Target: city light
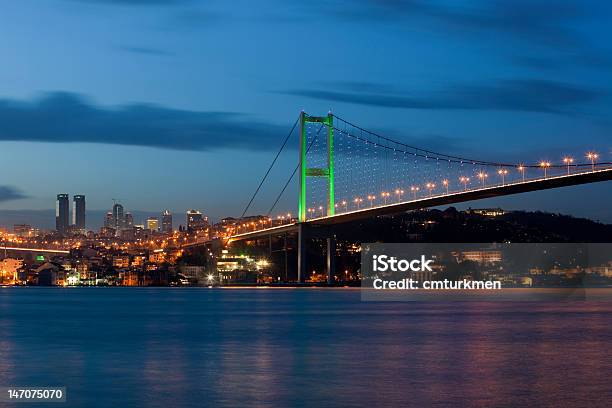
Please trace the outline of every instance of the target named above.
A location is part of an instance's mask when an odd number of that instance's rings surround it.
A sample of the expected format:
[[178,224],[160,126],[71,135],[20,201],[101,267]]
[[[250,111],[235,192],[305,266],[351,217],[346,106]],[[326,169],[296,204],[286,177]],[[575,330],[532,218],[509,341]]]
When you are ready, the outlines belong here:
[[429,195],[431,198],[432,194],[433,189],[437,186],[433,183],[428,183],[427,182],[426,187],[429,191]]
[[355,205],[356,203],[357,210],[361,209],[360,208],[360,205],[363,200],[362,198],[358,197],[357,196],[354,200]]
[[387,203],[387,199],[390,195],[390,193],[388,192],[382,192],[381,195],[382,196],[384,200],[384,204],[386,205]]
[[486,185],[486,180],[488,176],[488,174],[481,171],[477,175],[478,177],[481,181],[483,187],[487,186]]
[[376,198],[376,196],[374,195],[368,195],[367,197],[370,202],[370,207],[373,207],[373,202]]
[[469,177],[461,176],[459,179],[460,182],[464,184],[464,190],[467,191],[467,184],[469,183],[470,179]]
[[541,161],[539,165],[544,171],[544,178],[547,178],[547,169],[551,167],[551,163],[547,161]]
[[518,165],[517,169],[522,175],[522,180],[524,183],[525,179],[525,171],[526,169],[524,165],[523,164],[519,164],[521,165]]
[[395,193],[398,197],[398,202],[401,202],[401,198],[404,193],[404,190],[402,189],[397,189],[396,188]]
[[411,186],[410,189],[413,194],[414,199],[416,200],[417,196],[417,194],[420,189],[418,186]]
[[449,192],[449,181],[448,179],[444,179],[443,181],[442,179],[442,183],[446,190],[446,193],[448,196]]
[[505,169],[500,169],[498,170],[498,174],[501,176],[502,180],[502,185],[505,185],[505,177],[508,173],[508,170],[504,168]]
[[592,171],[596,170],[595,169],[596,160],[597,160],[599,156],[597,153],[593,152],[588,152],[586,156],[591,162],[592,166]]
[[570,167],[574,160],[572,157],[567,156],[563,158],[563,162],[566,164],[567,168],[567,173],[569,176],[570,172]]

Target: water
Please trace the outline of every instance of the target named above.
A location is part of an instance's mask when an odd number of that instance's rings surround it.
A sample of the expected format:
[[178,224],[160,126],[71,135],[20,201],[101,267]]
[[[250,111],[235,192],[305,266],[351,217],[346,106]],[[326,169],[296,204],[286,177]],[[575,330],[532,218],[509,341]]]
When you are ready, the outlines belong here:
[[485,303],[481,302],[429,303],[361,303],[359,290],[305,289],[61,288],[0,288],[0,386],[67,386],[67,403],[48,406],[93,407],[317,406],[477,406],[609,406],[612,399],[612,302]]

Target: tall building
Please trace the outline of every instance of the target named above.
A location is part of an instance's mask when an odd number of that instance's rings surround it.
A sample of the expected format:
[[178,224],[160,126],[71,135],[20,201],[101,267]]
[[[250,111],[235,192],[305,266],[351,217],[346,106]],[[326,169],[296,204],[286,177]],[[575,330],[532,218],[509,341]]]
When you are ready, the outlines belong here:
[[173,231],[173,225],[172,216],[171,212],[167,209],[162,213],[162,221],[161,232],[165,234],[171,234]]
[[125,215],[125,225],[127,228],[131,228],[134,226],[134,222],[132,213],[130,212],[126,212]]
[[113,206],[112,210],[113,216],[113,228],[118,231],[119,231],[124,228],[125,222],[124,208],[121,204],[115,203]]
[[205,218],[200,211],[194,210],[187,210],[187,226],[188,230],[197,230],[204,229],[207,225],[208,220],[206,216]]
[[147,229],[151,231],[158,231],[159,226],[159,222],[157,217],[149,217],[148,216],[146,226],[147,224]]
[[85,211],[86,213],[85,195],[74,195],[73,198],[73,212],[72,223],[77,230],[83,232],[86,230],[86,218]]
[[69,225],[69,198],[68,194],[58,194],[56,200],[56,229],[60,234],[64,234],[67,232]]
[[109,211],[105,216],[104,223],[104,227],[107,228],[113,228],[114,230],[114,222],[113,213]]

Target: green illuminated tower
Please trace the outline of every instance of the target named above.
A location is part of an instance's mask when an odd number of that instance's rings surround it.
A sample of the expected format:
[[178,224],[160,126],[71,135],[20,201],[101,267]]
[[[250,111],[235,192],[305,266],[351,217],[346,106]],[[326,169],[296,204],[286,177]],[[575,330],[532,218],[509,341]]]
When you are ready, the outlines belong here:
[[[300,117],[300,173],[299,200],[298,209],[300,222],[306,221],[306,205],[307,177],[325,177],[328,181],[328,194],[327,215],[331,216],[335,214],[334,181],[334,155],[333,132],[333,115],[329,112],[327,116],[321,117],[308,116],[305,112],[301,112]],[[328,151],[326,168],[308,168],[307,161],[307,152],[308,148],[307,144],[306,127],[306,123],[321,123],[327,127],[327,145]]]

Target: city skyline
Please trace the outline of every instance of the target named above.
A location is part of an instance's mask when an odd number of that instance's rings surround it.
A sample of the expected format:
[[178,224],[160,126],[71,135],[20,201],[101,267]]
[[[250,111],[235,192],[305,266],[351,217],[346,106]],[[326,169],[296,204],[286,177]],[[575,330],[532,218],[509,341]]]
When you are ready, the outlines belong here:
[[[78,231],[96,231],[105,226],[105,218],[113,213],[113,207],[117,206],[124,209],[123,215],[130,218],[129,225],[137,225],[146,226],[148,219],[157,218],[159,232],[168,232],[181,227],[188,228],[188,217],[191,211],[203,214],[200,210],[195,210],[191,208],[181,211],[171,211],[166,208],[160,211],[126,210],[124,204],[112,199],[110,209],[85,209],[85,195],[79,194],[72,195],[73,200],[70,200],[71,194],[60,193],[56,198],[56,209],[49,209],[36,211],[30,210],[17,210],[8,217],[16,217],[14,223],[0,222],[0,229],[12,230],[15,225],[30,225],[36,228],[51,231],[61,231],[65,232],[73,228]],[[68,198],[68,206],[63,209],[63,217],[67,217],[68,223],[58,221],[58,208],[60,197],[64,200]],[[182,214],[182,218],[176,218],[177,214]],[[2,210],[0,210],[0,220],[2,220]],[[79,222],[75,222],[78,218]]]
[[[562,6],[548,2],[470,1],[459,4],[414,2],[379,3],[357,0],[348,12],[340,0],[321,7],[269,1],[264,7],[245,2],[241,7],[230,7],[220,2],[128,1],[58,1],[36,6],[37,16],[30,14],[28,1],[6,5],[7,23],[0,28],[3,37],[15,39],[0,48],[9,63],[0,77],[7,84],[0,98],[0,134],[7,168],[18,169],[0,182],[0,224],[16,224],[15,210],[50,210],[56,191],[78,191],[87,196],[90,209],[104,209],[110,197],[119,197],[132,208],[147,212],[167,208],[176,213],[192,208],[204,209],[212,218],[240,215],[257,183],[300,110],[323,115],[330,109],[369,128],[419,146],[505,160],[536,162],[543,159],[559,163],[566,153],[578,158],[591,149],[610,161],[610,61],[608,49],[610,5],[593,2],[565,2]],[[499,199],[476,204],[530,210],[543,209],[612,222],[601,202],[612,197],[606,185],[581,186],[574,195],[563,190],[526,194],[516,201]],[[292,140],[252,209],[252,214],[265,213],[287,173],[297,162],[297,142]],[[279,212],[295,211],[296,186],[291,185],[279,204]],[[55,158],[51,170],[43,161],[29,160],[24,168],[22,157],[36,151]],[[316,57],[308,54],[299,44],[327,44]],[[117,32],[109,32],[103,22],[117,19],[123,23]],[[87,41],[72,35],[76,30],[88,33]],[[59,23],[50,25],[32,23],[49,20]],[[357,64],[359,70],[347,70],[345,66]],[[253,41],[266,47],[251,47]],[[274,48],[275,54],[260,51]]]
[[612,50],[612,2],[597,0],[46,0],[4,1],[0,29],[0,159],[0,404],[63,402],[67,406],[271,406],[399,406],[611,406],[612,389],[608,380],[612,306]]

